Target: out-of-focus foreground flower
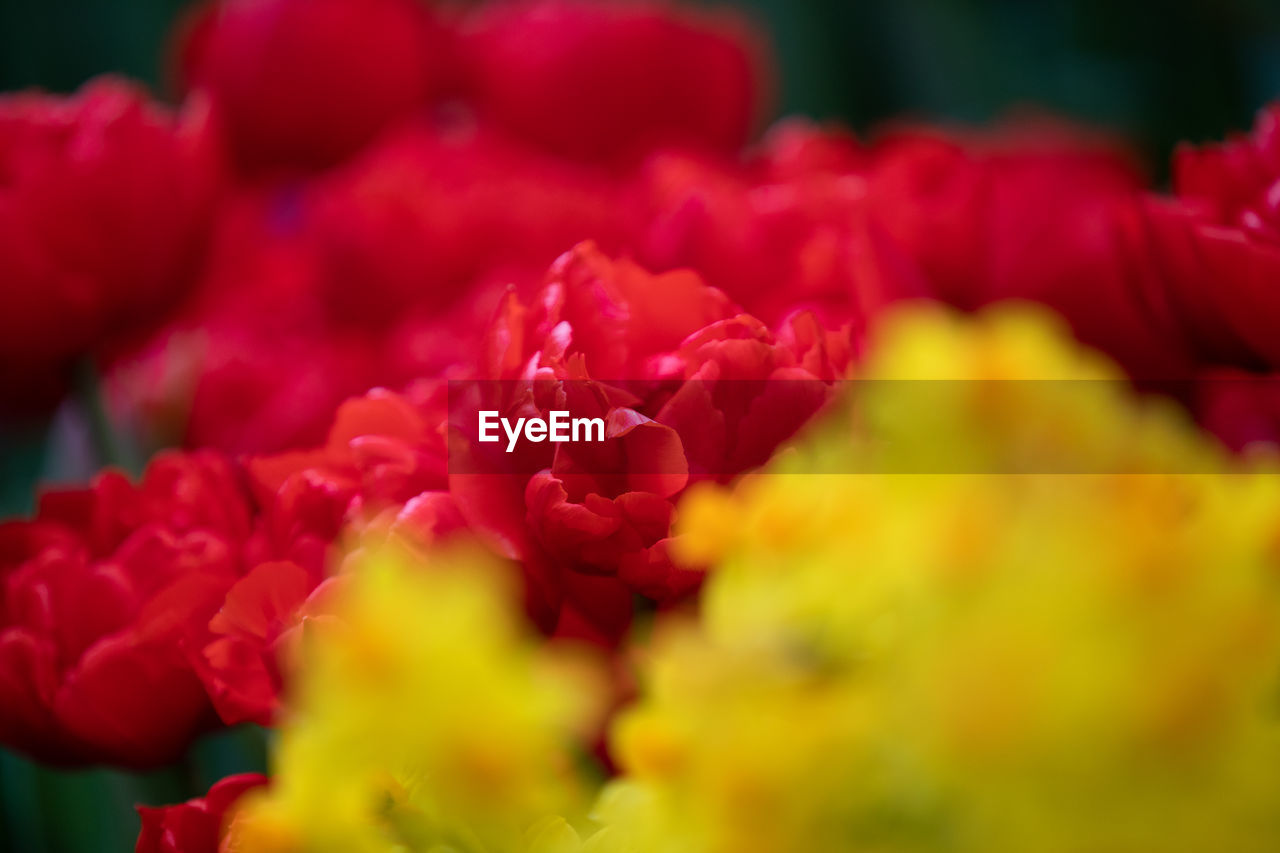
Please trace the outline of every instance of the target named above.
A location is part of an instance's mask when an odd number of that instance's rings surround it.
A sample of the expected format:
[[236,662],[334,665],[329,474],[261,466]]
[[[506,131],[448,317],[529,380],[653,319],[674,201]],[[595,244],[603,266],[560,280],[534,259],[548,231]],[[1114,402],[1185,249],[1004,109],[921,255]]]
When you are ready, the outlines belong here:
[[531,833],[536,837],[529,849],[556,851],[555,838],[575,835],[570,822],[583,822],[591,791],[584,743],[600,710],[597,684],[587,663],[535,643],[521,625],[510,579],[480,553],[440,552],[426,559],[385,551],[359,557],[332,616],[303,638],[305,663],[275,755],[270,789],[237,806],[221,848],[226,851],[283,851],[522,850]]
[[[717,568],[704,592],[700,626],[671,631],[648,668],[646,696],[615,727],[613,744],[624,773],[601,800],[605,850],[758,850],[1267,850],[1280,838],[1275,691],[1280,647],[1279,553],[1280,483],[1273,469],[1240,471],[1163,407],[1149,408],[1128,399],[1099,361],[1083,358],[1022,316],[992,315],[971,328],[927,313],[887,327],[864,375],[876,379],[859,399],[858,412],[876,421],[876,441],[866,442],[848,422],[828,423],[810,447],[733,489],[697,492],[682,505],[680,554]],[[1020,474],[892,474],[895,452],[926,453],[925,441],[976,471],[1016,461]],[[1067,459],[1101,467],[1091,474],[1052,474]],[[949,380],[943,396],[906,387],[934,377]]]

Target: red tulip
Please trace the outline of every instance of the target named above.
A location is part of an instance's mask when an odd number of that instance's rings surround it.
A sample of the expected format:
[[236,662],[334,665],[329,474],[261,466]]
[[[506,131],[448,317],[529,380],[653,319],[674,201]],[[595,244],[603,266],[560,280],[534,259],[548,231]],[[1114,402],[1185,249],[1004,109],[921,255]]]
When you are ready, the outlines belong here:
[[230,146],[238,163],[248,171],[310,169],[332,165],[356,152],[396,120],[426,109],[429,97],[442,86],[448,64],[448,42],[425,5],[414,0],[222,0],[204,7],[187,32],[180,59],[182,76],[191,89],[208,91],[225,124]]
[[462,520],[445,491],[443,413],[433,418],[429,404],[422,407],[389,392],[377,390],[339,406],[326,443],[320,448],[249,459],[246,466],[260,507],[259,534],[246,549],[246,557],[258,563],[231,587],[209,625],[210,640],[195,654],[195,667],[224,724],[252,721],[269,726],[278,710],[280,693],[287,677],[287,653],[305,617],[322,613],[324,579],[340,560],[341,535],[363,528],[400,536],[417,544],[442,539],[462,528]]
[[377,342],[361,337],[331,335],[316,296],[320,262],[312,248],[300,238],[286,197],[277,192],[237,192],[221,210],[198,288],[188,307],[133,357],[119,361],[110,379],[113,400],[121,409],[139,412],[160,443],[219,449],[231,453],[267,453],[322,443],[334,409],[346,398],[360,394],[377,382]]
[[949,135],[927,130],[909,130],[890,135],[879,143],[869,179],[873,216],[919,266],[933,296],[967,311],[1007,299],[1039,302],[1063,315],[1083,342],[1106,352],[1137,375],[1165,378],[1179,375],[1187,367],[1181,346],[1161,334],[1141,294],[1138,272],[1124,242],[1127,229],[1138,209],[1142,181],[1128,158],[1110,141],[1064,124],[1043,121],[1015,124],[985,135]]
[[214,784],[206,795],[177,805],[162,807],[137,807],[142,825],[134,853],[218,853],[225,820],[238,799],[249,791],[267,784],[267,778],[259,774],[242,774],[227,777]]
[[1280,448],[1280,374],[1255,375],[1228,369],[1218,369],[1203,372],[1194,384],[1194,401],[1197,413],[1204,428],[1215,434],[1232,450],[1242,451],[1263,447]]
[[[0,335],[0,364],[4,365],[2,387],[45,398],[66,378],[62,375],[71,360],[88,353],[100,354],[154,323],[185,296],[192,281],[221,174],[204,108],[196,101],[178,116],[156,105],[134,86],[114,79],[98,79],[68,98],[32,93],[0,96]],[[5,389],[0,409],[15,405],[14,391]]]
[[459,48],[469,74],[468,91],[479,113],[524,138],[572,159],[621,163],[658,145],[673,144],[732,154],[748,139],[768,100],[769,61],[762,40],[746,22],[729,11],[706,11],[648,0],[592,2],[585,0],[521,0],[483,4],[465,21]]
[[773,324],[797,308],[814,309],[833,322],[867,324],[891,301],[925,295],[925,281],[905,253],[888,238],[869,205],[869,155],[850,135],[791,121],[775,128],[747,164],[662,150],[648,158],[633,180],[634,244],[639,259],[653,270],[691,268],[759,318]]
[[239,192],[223,209],[195,304],[152,342],[143,356],[117,370],[114,384],[122,406],[144,409],[147,422],[167,441],[234,452],[264,453],[319,444],[340,402],[375,386],[402,387],[421,376],[439,376],[448,368],[470,362],[505,286],[516,281],[526,292],[536,288],[549,263],[567,247],[592,233],[611,243],[622,243],[623,217],[616,182],[486,132],[453,134],[416,124],[392,135],[357,160],[294,191],[277,188]]
[[1199,149],[1183,146],[1174,159],[1176,198],[1153,198],[1148,201],[1141,250],[1150,254],[1154,273],[1149,282],[1148,297],[1168,336],[1185,340],[1201,360],[1244,367],[1280,367],[1280,265],[1280,135],[1280,104],[1260,112],[1253,133]]
[[207,452],[190,455],[169,454],[158,457],[137,486],[115,471],[104,472],[86,489],[45,494],[34,520],[7,522],[0,530],[0,740],[41,760],[65,764],[108,762],[134,767],[154,766],[175,759],[194,735],[214,722],[208,700],[188,661],[187,652],[203,645],[209,620],[242,570],[241,549],[250,534],[250,507],[235,470],[221,457]]
[[[525,303],[512,294],[496,318],[483,357],[480,379],[450,400],[455,441],[450,460],[450,491],[467,522],[507,556],[524,562],[534,615],[545,629],[612,643],[625,630],[631,609],[618,603],[629,589],[661,602],[674,601],[698,586],[701,575],[676,567],[666,554],[675,499],[692,477],[728,477],[761,463],[813,415],[831,394],[829,381],[843,374],[849,355],[848,332],[827,332],[809,315],[796,316],[778,337],[751,316],[737,314],[724,295],[687,270],[654,275],[626,261],[612,261],[587,244],[568,252],[553,267],[543,290]],[[543,416],[553,408],[604,422],[603,441],[527,444],[508,453],[503,446],[477,442],[478,410],[495,410],[505,417]]]
[[229,589],[221,608],[209,623],[210,633],[215,636],[197,653],[195,668],[221,720],[229,726],[246,721],[270,726],[278,710],[284,677],[281,662],[283,648],[291,632],[301,624],[308,600],[320,583],[315,575],[292,561],[260,563]]
[[536,283],[549,264],[567,248],[588,237],[611,247],[621,241],[622,221],[616,182],[582,167],[547,156],[489,130],[470,127],[436,129],[417,124],[395,134],[350,165],[318,182],[303,199],[306,236],[314,245],[322,266],[318,293],[329,316],[337,326],[377,328],[409,312],[434,315],[465,298],[479,283],[497,276]]

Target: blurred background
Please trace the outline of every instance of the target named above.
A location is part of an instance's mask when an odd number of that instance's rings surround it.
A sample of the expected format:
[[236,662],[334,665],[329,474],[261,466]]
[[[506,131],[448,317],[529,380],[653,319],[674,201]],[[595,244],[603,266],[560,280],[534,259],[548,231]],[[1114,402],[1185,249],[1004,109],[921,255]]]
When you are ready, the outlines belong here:
[[[1156,177],[1164,176],[1168,152],[1179,139],[1218,139],[1226,129],[1246,127],[1258,106],[1280,94],[1280,3],[1275,0],[837,0],[735,0],[737,5],[753,10],[774,36],[782,64],[782,111],[845,120],[860,131],[894,115],[981,122],[1020,104],[1036,104],[1117,129],[1136,141]],[[0,90],[36,86],[67,92],[95,74],[111,70],[148,81],[163,91],[164,37],[191,0],[62,0],[40,3],[0,0]]]

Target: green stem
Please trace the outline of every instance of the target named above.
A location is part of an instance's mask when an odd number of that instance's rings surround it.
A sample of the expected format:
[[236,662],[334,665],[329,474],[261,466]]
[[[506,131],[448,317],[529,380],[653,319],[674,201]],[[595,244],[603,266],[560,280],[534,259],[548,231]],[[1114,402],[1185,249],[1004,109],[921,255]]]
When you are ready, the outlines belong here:
[[30,762],[6,750],[0,750],[0,828],[0,850],[29,851],[33,853],[44,853],[47,849],[46,838],[41,826],[35,766]]
[[101,465],[119,468],[136,477],[141,475],[144,466],[138,449],[113,425],[106,407],[99,373],[91,358],[86,357],[77,364],[75,371],[75,389],[76,397],[88,425],[93,448]]

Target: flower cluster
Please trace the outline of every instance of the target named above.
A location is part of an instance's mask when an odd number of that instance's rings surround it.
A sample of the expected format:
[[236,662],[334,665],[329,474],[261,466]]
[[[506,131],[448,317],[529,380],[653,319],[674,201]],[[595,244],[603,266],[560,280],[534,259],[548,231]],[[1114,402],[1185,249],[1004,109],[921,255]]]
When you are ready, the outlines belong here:
[[[1275,841],[1267,690],[1276,659],[1273,593],[1280,515],[1262,455],[1280,442],[1280,111],[1264,110],[1252,134],[1175,154],[1173,193],[1159,193],[1121,141],[1049,116],[1021,115],[980,130],[896,124],[863,139],[840,127],[770,116],[776,80],[766,38],[737,13],[659,0],[208,0],[174,30],[172,108],[122,80],[99,78],[69,97],[26,92],[0,98],[0,404],[14,418],[86,419],[159,453],[133,480],[102,455],[88,487],[43,490],[32,517],[0,523],[0,742],[45,763],[155,768],[178,760],[204,732],[248,722],[281,729],[272,779],[239,775],[177,807],[143,809],[139,851],[386,849],[566,850],[1011,849],[1265,849]],[[517,420],[561,411],[603,423],[601,441],[504,445],[479,441],[479,411]],[[544,666],[575,645],[600,656],[598,677],[565,681]],[[1035,303],[1062,328],[997,313],[971,327],[956,317],[1011,300]]]
[[[639,694],[609,725],[608,754],[618,770],[590,804],[592,716],[615,692],[571,649],[517,630],[508,574],[474,551],[363,552],[351,559],[333,609],[315,626],[275,757],[270,788],[243,798],[227,815],[222,850],[282,851],[466,849],[536,853],[635,853],[652,850],[1138,850],[1269,849],[1277,843],[1276,662],[1280,654],[1279,481],[1274,466],[1249,468],[1229,459],[1165,404],[1130,400],[1104,361],[1071,349],[1058,329],[1027,314],[988,314],[977,325],[932,312],[892,320],[874,343],[855,411],[827,417],[791,454],[730,488],[706,482],[685,500],[674,551],[688,565],[714,565],[695,620],[688,613],[663,622],[640,664]],[[887,464],[928,435],[961,459],[1106,463],[1108,474],[831,474]],[[960,383],[944,404],[897,390],[922,379]],[[1044,381],[1103,384],[1097,392],[1044,399]],[[187,803],[167,815],[173,831],[204,838],[207,831],[180,829],[194,805]],[[909,414],[865,423],[864,411]],[[900,411],[912,399],[927,411]]]

